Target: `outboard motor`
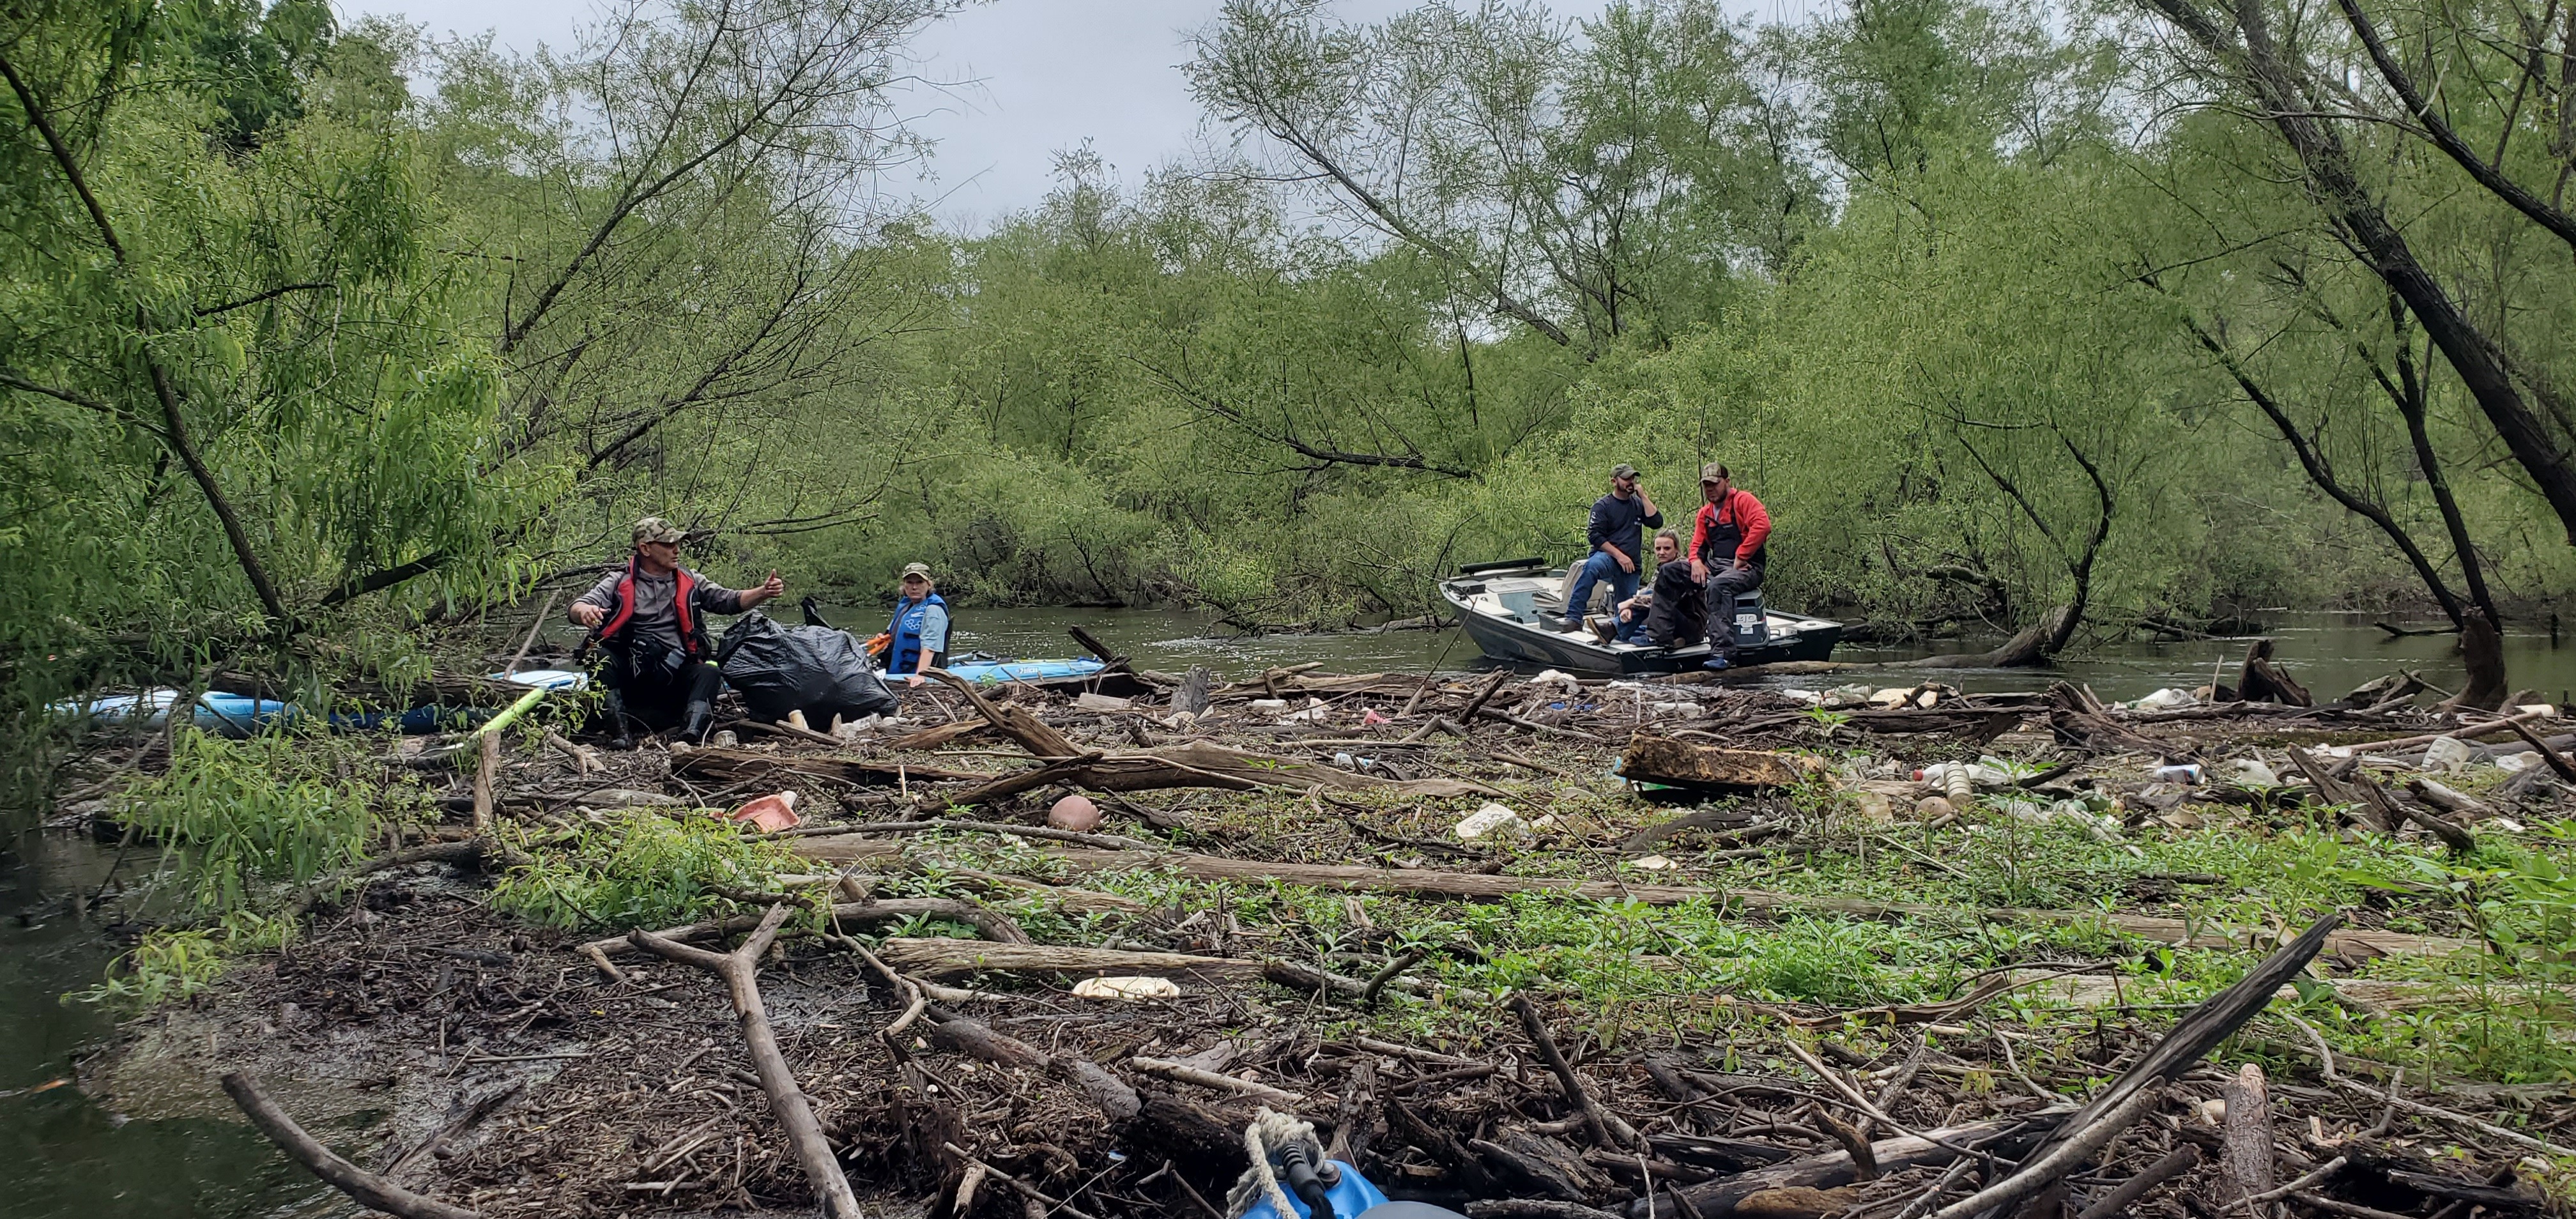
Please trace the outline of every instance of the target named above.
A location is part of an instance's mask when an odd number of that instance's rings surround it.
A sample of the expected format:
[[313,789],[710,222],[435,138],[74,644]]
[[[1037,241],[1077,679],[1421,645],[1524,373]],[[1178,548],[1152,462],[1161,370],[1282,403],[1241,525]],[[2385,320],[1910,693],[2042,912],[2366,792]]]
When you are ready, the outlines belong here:
[[1760,589],[1737,593],[1735,600],[1734,636],[1737,647],[1760,646],[1769,643],[1767,617]]

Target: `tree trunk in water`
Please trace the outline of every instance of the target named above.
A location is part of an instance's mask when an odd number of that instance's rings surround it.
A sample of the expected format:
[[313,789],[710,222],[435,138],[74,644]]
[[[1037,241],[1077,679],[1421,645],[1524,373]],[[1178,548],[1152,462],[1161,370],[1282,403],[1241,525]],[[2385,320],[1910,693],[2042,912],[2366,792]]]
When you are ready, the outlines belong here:
[[2241,668],[2236,694],[2239,700],[2270,702],[2302,707],[2314,706],[2313,697],[2271,659],[2275,640],[2263,637],[2250,644]]
[[2496,710],[2502,706],[2509,691],[2500,634],[2495,624],[2480,611],[2465,615],[2459,648],[2466,668],[2467,680],[2462,692],[2447,704],[2452,709]]
[[2038,623],[2019,632],[1999,648],[1983,653],[1930,657],[1902,663],[1904,667],[1927,668],[1995,668],[2036,667],[2047,663],[2061,638],[2072,634],[2073,607],[2061,606],[2053,610]]

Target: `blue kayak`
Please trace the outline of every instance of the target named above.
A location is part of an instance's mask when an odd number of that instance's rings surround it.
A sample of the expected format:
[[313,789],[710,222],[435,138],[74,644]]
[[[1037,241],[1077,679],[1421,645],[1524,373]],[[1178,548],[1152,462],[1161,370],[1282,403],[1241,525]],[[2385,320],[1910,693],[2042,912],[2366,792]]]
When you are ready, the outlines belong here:
[[1081,679],[1096,675],[1107,667],[1095,658],[1074,659],[999,661],[957,661],[948,666],[949,672],[965,680],[979,684],[999,684],[1011,682],[1045,682]]
[[[195,727],[229,737],[248,737],[282,720],[291,721],[299,717],[300,709],[280,700],[209,691],[197,698],[192,718]],[[161,688],[136,693],[54,703],[47,709],[59,716],[157,727],[167,723],[172,707],[182,697],[176,689]],[[345,730],[378,730],[390,723],[409,735],[472,727],[495,712],[491,708],[424,706],[407,710],[331,715],[330,726]],[[588,674],[565,670],[529,670],[505,677],[496,673],[488,676],[520,685],[555,690],[578,690],[587,687]]]

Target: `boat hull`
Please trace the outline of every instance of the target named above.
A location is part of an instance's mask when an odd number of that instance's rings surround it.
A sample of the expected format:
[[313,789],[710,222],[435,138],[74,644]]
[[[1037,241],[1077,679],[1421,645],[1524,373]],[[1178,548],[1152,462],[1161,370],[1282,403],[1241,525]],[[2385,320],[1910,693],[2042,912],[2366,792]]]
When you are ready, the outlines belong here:
[[[1547,588],[1561,581],[1562,572],[1516,576],[1487,576],[1444,582],[1441,593],[1454,609],[1465,631],[1489,659],[1515,664],[1600,674],[1651,674],[1699,670],[1712,653],[1705,643],[1677,649],[1602,643],[1590,634],[1550,631],[1538,621],[1554,612],[1529,612],[1533,606],[1547,606]],[[1842,624],[1775,612],[1766,613],[1770,639],[1739,646],[1733,662],[1739,666],[1829,659],[1842,634]],[[1524,600],[1513,601],[1514,594],[1530,594]]]

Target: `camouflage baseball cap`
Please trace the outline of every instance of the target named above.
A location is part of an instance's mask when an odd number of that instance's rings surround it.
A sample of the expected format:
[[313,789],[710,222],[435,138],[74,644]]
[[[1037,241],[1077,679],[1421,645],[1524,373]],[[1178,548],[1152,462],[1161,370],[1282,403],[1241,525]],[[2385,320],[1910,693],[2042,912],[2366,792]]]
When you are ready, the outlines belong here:
[[677,544],[685,540],[685,532],[657,516],[648,516],[635,523],[632,534],[634,544],[639,545],[649,542]]
[[1700,480],[1703,484],[1716,482],[1729,478],[1728,468],[1722,463],[1711,462],[1703,466]]
[[908,579],[917,576],[926,581],[931,580],[932,576],[931,570],[927,564],[916,562],[905,565],[901,572],[901,578]]

